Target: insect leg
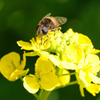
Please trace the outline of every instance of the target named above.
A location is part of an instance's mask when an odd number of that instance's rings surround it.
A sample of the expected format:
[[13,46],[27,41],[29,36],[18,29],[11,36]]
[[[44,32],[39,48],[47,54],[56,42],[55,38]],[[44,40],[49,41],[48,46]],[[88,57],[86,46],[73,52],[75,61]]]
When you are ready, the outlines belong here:
[[61,27],[57,27],[51,30],[52,31],[56,32],[53,34],[56,35],[57,31],[61,30]]
[[43,37],[41,37],[41,46],[43,43]]
[[50,30],[52,31],[61,30],[61,27],[57,27],[53,29]]
[[44,42],[44,43],[49,39],[49,35],[47,34],[46,33],[47,37],[47,38]]
[[47,34],[46,34],[48,39],[49,39],[49,35]]

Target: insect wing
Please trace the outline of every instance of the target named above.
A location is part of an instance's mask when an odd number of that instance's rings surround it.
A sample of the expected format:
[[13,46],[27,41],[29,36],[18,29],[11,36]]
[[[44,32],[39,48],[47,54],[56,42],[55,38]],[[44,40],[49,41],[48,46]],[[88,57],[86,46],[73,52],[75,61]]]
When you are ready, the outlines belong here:
[[60,25],[61,25],[67,22],[67,18],[63,17],[54,17],[59,24]]
[[49,13],[45,16],[43,17],[50,17],[51,13]]

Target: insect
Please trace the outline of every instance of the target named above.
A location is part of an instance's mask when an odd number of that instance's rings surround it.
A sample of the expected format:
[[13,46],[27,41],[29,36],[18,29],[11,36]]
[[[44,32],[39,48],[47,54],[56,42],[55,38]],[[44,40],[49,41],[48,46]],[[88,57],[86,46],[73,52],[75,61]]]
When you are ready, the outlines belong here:
[[68,18],[62,17],[55,17],[49,16],[52,14],[50,13],[48,14],[44,17],[42,19],[38,24],[36,28],[36,32],[38,32],[35,34],[41,37],[41,41],[42,43],[43,35],[47,35],[48,40],[49,38],[49,37],[47,33],[49,32],[47,31],[51,31],[58,28],[59,26],[65,23],[66,23],[67,19]]

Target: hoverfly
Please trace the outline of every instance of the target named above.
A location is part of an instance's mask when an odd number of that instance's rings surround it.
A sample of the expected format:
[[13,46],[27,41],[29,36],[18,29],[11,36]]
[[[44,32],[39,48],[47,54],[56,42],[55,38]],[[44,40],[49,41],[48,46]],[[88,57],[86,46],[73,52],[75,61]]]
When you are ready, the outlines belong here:
[[66,23],[67,19],[68,18],[62,17],[55,17],[49,16],[52,14],[50,13],[48,14],[44,17],[42,19],[38,24],[36,28],[36,32],[38,32],[35,34],[41,37],[41,41],[42,43],[42,39],[43,35],[47,35],[47,37],[48,39],[49,37],[47,33],[49,32],[47,31],[51,31],[57,28],[61,25],[65,23]]

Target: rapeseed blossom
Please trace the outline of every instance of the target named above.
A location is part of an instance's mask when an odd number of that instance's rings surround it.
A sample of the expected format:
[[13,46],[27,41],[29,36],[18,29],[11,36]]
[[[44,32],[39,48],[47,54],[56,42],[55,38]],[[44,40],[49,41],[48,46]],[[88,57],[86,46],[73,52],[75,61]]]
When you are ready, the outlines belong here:
[[[100,52],[100,50],[94,48],[94,47],[91,41],[87,36],[80,33],[75,32],[71,29],[69,29],[69,30],[64,33],[63,34],[60,30],[56,30],[56,32],[49,32],[49,39],[42,45],[39,43],[41,43],[41,39],[37,38],[37,40],[33,43],[31,42],[29,45],[31,44],[31,49],[29,49],[34,51],[29,53],[26,53],[27,56],[35,56],[35,54],[41,57],[45,56],[48,59],[52,62],[56,71],[56,73],[60,80],[60,77],[64,77],[59,75],[60,70],[64,70],[66,71],[70,70],[74,70],[77,81],[77,82],[79,85],[82,96],[85,96],[83,91],[83,87],[84,88],[94,96],[95,96],[97,92],[98,94],[100,91],[99,87],[98,89],[100,82],[98,76],[97,78],[97,74],[100,70],[100,67],[99,58],[96,54]],[[20,49],[28,50],[29,46],[26,46],[28,45],[22,43],[24,41],[17,41],[18,45],[22,48]],[[95,89],[91,90],[94,85],[96,85]],[[70,76],[71,73],[67,72],[70,74],[64,74],[68,76]],[[60,83],[61,83],[66,79],[63,79]],[[43,38],[46,38],[46,36],[43,36]],[[39,44],[40,45],[42,46],[40,48]],[[35,45],[33,44],[35,43],[37,44]],[[68,81],[69,83],[69,79],[68,77]],[[30,40],[33,41],[33,40],[34,39]],[[36,43],[37,41],[38,41],[38,43]],[[97,80],[94,79],[96,78]],[[28,42],[26,43],[28,44]],[[35,47],[34,49],[34,45]],[[43,53],[44,51],[44,55]],[[86,76],[86,80],[85,78]]]
[[24,77],[24,87],[31,93],[36,93],[39,89],[40,88],[44,89],[48,91],[52,90],[57,86],[58,82],[58,78],[56,74],[55,73],[55,72],[52,62],[44,57],[41,57],[37,59],[35,66],[35,75],[33,75],[31,74]]
[[[84,98],[85,94],[84,93],[84,89],[85,89],[94,96],[96,96],[96,94],[100,92],[100,77],[99,79],[98,74],[100,71],[100,59],[97,53],[100,53],[100,50],[94,48],[94,47],[91,41],[88,36],[82,34],[77,32],[75,32],[71,29],[68,30],[64,33],[57,29],[56,31],[50,31],[47,33],[49,37],[49,38],[45,35],[44,34],[41,41],[41,37],[37,36],[36,38],[32,38],[29,42],[23,41],[21,40],[17,41],[18,46],[20,46],[22,50],[28,51],[23,54],[23,64],[19,64],[19,56],[17,53],[13,52],[9,54],[10,59],[7,62],[8,56],[8,54],[1,58],[0,65],[0,71],[3,75],[6,78],[11,81],[14,81],[21,77],[23,78],[23,85],[26,90],[30,93],[35,94],[41,90],[48,91],[52,91],[55,89],[65,87],[69,85],[76,84],[78,83],[81,94]],[[38,58],[35,64],[35,73],[30,74],[32,73],[27,74],[28,70],[24,70],[26,61],[26,56],[31,57],[38,56]],[[71,75],[75,75],[76,79],[74,82],[70,82],[71,76]],[[43,99],[44,94],[41,98]]]

